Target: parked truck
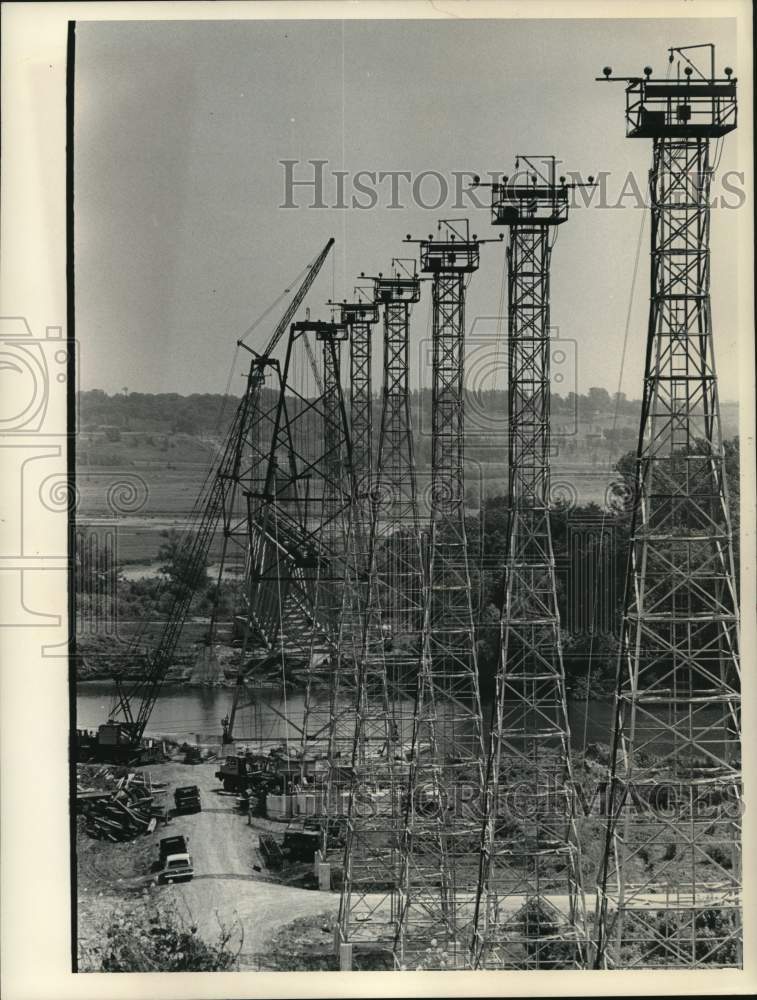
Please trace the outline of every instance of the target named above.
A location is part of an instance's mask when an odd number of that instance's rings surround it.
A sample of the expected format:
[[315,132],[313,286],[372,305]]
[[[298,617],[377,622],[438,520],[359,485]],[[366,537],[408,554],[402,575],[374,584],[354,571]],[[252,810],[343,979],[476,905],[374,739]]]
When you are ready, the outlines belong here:
[[182,834],[160,839],[159,846],[159,856],[160,866],[157,877],[160,884],[191,880],[194,874],[191,857],[189,853],[187,840]]
[[196,784],[192,786],[185,786],[178,788],[174,791],[175,814],[195,813],[202,810],[199,788]]
[[321,844],[322,836],[318,828],[308,827],[301,823],[290,823],[284,834],[282,847],[290,859],[309,862],[313,860]]
[[289,781],[296,775],[297,763],[288,765],[269,755],[258,754],[228,755],[214,776],[222,782],[225,791],[243,792],[250,788],[257,793],[265,793],[281,794],[285,792]]
[[229,755],[225,759],[219,769],[215,773],[215,777],[222,782],[225,791],[243,792],[253,783],[256,777],[262,770],[261,765],[256,758],[251,755]]

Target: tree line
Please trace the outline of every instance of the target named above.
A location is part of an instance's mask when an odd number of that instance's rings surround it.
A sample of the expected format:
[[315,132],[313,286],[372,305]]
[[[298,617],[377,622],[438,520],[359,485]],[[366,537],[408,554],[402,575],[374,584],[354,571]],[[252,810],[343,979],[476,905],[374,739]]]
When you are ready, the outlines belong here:
[[[168,431],[179,433],[224,436],[240,397],[232,394],[207,393],[184,395],[177,393],[150,393],[132,392],[125,386],[123,392],[110,394],[98,389],[78,392],[78,416],[80,430],[92,430],[110,428],[137,431]],[[585,395],[570,392],[563,396],[558,393],[551,393],[551,408],[554,415],[571,415],[583,423],[597,414],[616,413],[620,416],[637,416],[640,411],[640,400],[627,400],[624,393],[611,394],[604,388],[591,387]],[[475,429],[475,412],[508,414],[508,394],[506,390],[466,390],[470,402],[469,411],[472,415],[469,422]],[[431,389],[411,390],[410,399],[411,410],[417,416],[422,409],[430,412]],[[376,433],[380,424],[381,396],[377,391],[374,395],[373,416]]]

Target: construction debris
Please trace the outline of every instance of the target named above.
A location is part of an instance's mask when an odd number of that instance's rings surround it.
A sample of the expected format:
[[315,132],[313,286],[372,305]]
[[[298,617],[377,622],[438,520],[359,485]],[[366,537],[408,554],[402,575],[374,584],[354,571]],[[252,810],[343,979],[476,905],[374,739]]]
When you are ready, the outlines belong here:
[[133,839],[141,834],[153,832],[159,819],[166,823],[168,818],[167,807],[160,800],[167,790],[165,784],[153,784],[148,771],[132,772],[118,777],[111,768],[103,767],[90,776],[90,783],[101,787],[84,787],[77,782],[77,810],[86,817],[86,831],[90,836],[115,842]]

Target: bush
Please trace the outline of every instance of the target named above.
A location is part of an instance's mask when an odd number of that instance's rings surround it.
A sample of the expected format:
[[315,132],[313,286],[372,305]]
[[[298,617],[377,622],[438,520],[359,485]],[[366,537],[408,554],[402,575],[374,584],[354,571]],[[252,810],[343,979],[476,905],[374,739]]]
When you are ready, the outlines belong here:
[[237,926],[227,927],[219,922],[219,934],[215,943],[209,944],[197,935],[197,925],[186,922],[171,908],[160,906],[151,911],[139,914],[116,911],[112,916],[107,929],[100,959],[100,971],[113,972],[137,972],[230,971],[237,968],[243,938],[239,924],[239,943],[235,949],[231,944]]

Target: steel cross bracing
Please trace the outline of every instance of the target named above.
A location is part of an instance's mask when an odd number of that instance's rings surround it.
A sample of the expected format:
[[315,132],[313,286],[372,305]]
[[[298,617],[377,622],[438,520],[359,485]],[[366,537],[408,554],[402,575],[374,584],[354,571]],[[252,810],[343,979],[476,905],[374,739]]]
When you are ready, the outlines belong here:
[[[218,580],[219,585],[230,546],[234,546],[243,555],[245,567],[242,611],[235,617],[234,630],[241,632],[242,645],[237,679],[231,708],[224,732],[225,741],[233,740],[235,719],[244,699],[246,684],[250,681],[250,663],[265,664],[274,655],[281,655],[279,636],[283,610],[279,606],[280,588],[264,585],[271,572],[264,567],[288,561],[276,539],[261,532],[262,512],[266,502],[265,485],[282,389],[280,366],[273,354],[321,269],[334,243],[332,237],[314,261],[274,330],[262,355],[253,351],[245,394],[229,436],[234,452],[233,467],[221,481],[223,540]],[[298,616],[313,615],[297,567],[292,563],[293,585],[289,589]],[[210,629],[209,644],[213,642],[214,620]]]
[[372,409],[373,397],[372,374],[372,329],[379,319],[378,304],[375,299],[375,288],[372,284],[355,286],[353,301],[338,303],[341,322],[349,329],[350,399],[350,424],[353,458],[353,471],[356,482],[356,490],[359,497],[367,497],[370,492],[373,468],[373,426]]
[[384,615],[384,631],[399,641],[404,636],[418,634],[423,616],[422,581],[416,471],[410,403],[408,368],[410,308],[420,297],[420,284],[415,272],[415,261],[394,259],[392,277],[380,277],[376,282],[376,297],[384,306],[384,327],[383,392],[376,475],[373,489],[377,520],[376,562],[379,579],[379,599]]
[[365,602],[361,607],[360,626],[349,632],[349,648],[356,666],[353,712],[353,733],[350,781],[342,786],[348,792],[344,850],[342,860],[342,889],[338,922],[341,968],[349,969],[352,964],[352,949],[368,946],[392,947],[397,921],[397,901],[399,833],[402,817],[400,797],[407,773],[400,736],[402,721],[402,692],[394,676],[388,677],[387,664],[395,666],[386,636],[379,594],[380,587],[376,559],[378,519],[375,515],[369,529],[368,569],[365,586]]
[[[353,490],[348,529],[346,571],[342,595],[337,671],[335,677],[331,743],[332,753],[350,761],[354,741],[358,675],[364,641],[365,612],[368,600],[371,530],[372,434],[372,327],[380,319],[372,285],[356,287],[354,301],[339,304],[341,320],[348,332],[350,376],[350,423],[353,469]],[[341,851],[337,842],[329,858],[336,863],[335,850],[341,862]],[[347,793],[342,796],[342,816],[346,814]],[[350,787],[348,780],[342,792]]]
[[352,491],[346,530],[345,573],[340,590],[339,636],[331,681],[328,758],[330,776],[326,790],[321,858],[337,869],[342,863],[351,778],[351,765],[364,643],[365,613],[368,601],[371,529],[372,429],[372,381],[371,377],[372,327],[378,320],[378,307],[373,298],[373,284],[355,288],[355,301],[339,303],[341,322],[346,331],[349,345],[350,393],[350,424],[352,463],[352,481],[344,485]]
[[[286,383],[277,360],[252,362],[251,377],[250,427],[240,444],[243,468],[229,483],[229,490],[238,489],[245,507],[231,519],[232,503],[226,504],[224,520],[225,538],[246,550],[246,558],[242,609],[235,619],[235,628],[241,631],[242,644],[239,670],[227,730],[227,739],[232,738],[238,713],[255,704],[255,686],[272,673],[279,675],[293,664],[303,669],[308,660],[314,620],[312,569],[314,543],[303,526],[302,532],[295,518],[279,517],[271,504],[280,493],[278,463],[283,460],[282,441],[288,427],[284,419],[284,432],[279,425],[281,412],[286,413]],[[323,646],[330,647],[329,631],[322,623],[318,631]],[[266,385],[267,371],[273,372],[274,382]],[[295,494],[288,506],[290,514],[296,507]],[[254,738],[253,734],[245,733],[246,738]]]
[[477,882],[481,822],[476,807],[483,776],[482,721],[464,514],[463,435],[463,375],[466,283],[479,264],[479,243],[469,238],[467,220],[440,223],[439,239],[420,242],[421,270],[433,274],[432,473],[431,508],[427,548],[422,654],[417,685],[411,761],[402,844],[401,907],[395,954],[398,964],[412,967],[434,937],[446,954],[448,967],[461,968],[467,965],[473,904]]
[[410,307],[420,299],[420,285],[414,261],[394,260],[391,277],[378,276],[375,280],[375,299],[384,305],[383,394],[377,465],[370,495],[366,574],[360,626],[354,646],[358,669],[346,839],[338,929],[341,967],[350,968],[353,950],[368,947],[393,948],[398,913],[399,842],[402,820],[401,795],[405,785],[408,767],[404,753],[412,731],[406,708],[419,657],[412,649],[420,629],[422,609],[422,568],[408,374]]
[[350,503],[345,574],[340,615],[338,654],[335,677],[331,741],[332,753],[350,757],[354,737],[357,672],[363,641],[364,614],[367,598],[371,510],[372,454],[372,327],[378,320],[378,306],[374,299],[374,289],[372,285],[356,287],[354,301],[338,304],[342,324],[347,331],[349,346],[350,394],[350,429],[352,449],[353,495]]
[[315,578],[314,611],[316,620],[327,624],[328,633],[334,640],[331,649],[325,650],[319,640],[317,628],[311,629],[309,662],[307,667],[302,739],[303,764],[307,765],[309,756],[315,755],[314,779],[323,796],[317,795],[316,814],[330,815],[334,806],[330,794],[340,753],[350,748],[337,745],[341,727],[336,716],[350,713],[351,709],[337,701],[341,655],[338,641],[348,554],[349,521],[353,500],[352,452],[347,415],[341,384],[341,343],[347,336],[347,329],[343,324],[307,321],[296,325],[298,333],[305,338],[314,335],[321,347],[320,400],[307,400],[310,408],[318,403],[319,425],[316,430],[318,466],[312,465],[307,472],[307,492],[320,494],[319,510],[315,512],[318,501],[315,497],[312,526],[329,558],[319,562]]
[[[338,354],[336,342],[327,337],[323,371],[307,338],[320,335],[320,325],[295,323],[291,326],[283,369],[279,370],[279,387],[266,466],[266,477],[261,489],[246,491],[250,568],[247,581],[250,608],[265,622],[267,643],[264,653],[243,664],[235,698],[235,710],[243,709],[242,696],[248,692],[244,673],[279,679],[293,669],[304,671],[327,662],[336,649],[338,623],[329,602],[329,589],[343,574],[344,559],[341,527],[349,507],[349,495],[335,479],[342,475],[342,467],[333,456],[340,454],[349,468],[349,440],[346,413],[339,384],[330,379],[329,367],[338,373]],[[327,744],[327,732],[311,733],[313,747],[305,738],[309,726],[290,717],[286,722],[288,738],[299,729],[299,742],[314,750]]]
[[[553,158],[524,158],[525,181],[494,185],[492,203],[495,224],[509,224],[508,267],[509,523],[499,661],[489,751],[481,861],[474,920],[473,965],[478,968],[503,969],[581,968],[586,962],[587,942],[584,898],[581,883],[581,857],[574,813],[575,799],[570,757],[570,739],[550,521],[550,271],[554,227],[567,219],[567,187],[556,183]],[[517,802],[507,793],[517,786]]]
[[372,284],[355,288],[354,301],[339,303],[341,320],[348,332],[350,351],[350,428],[352,447],[353,491],[349,520],[347,553],[341,609],[337,666],[333,688],[331,754],[344,765],[345,780],[340,784],[338,800],[334,804],[334,815],[339,817],[338,834],[324,844],[324,852],[332,864],[342,864],[343,830],[345,825],[351,775],[347,769],[352,757],[355,729],[355,711],[359,696],[358,677],[363,658],[365,618],[370,580],[372,452],[373,421],[372,416],[373,397],[371,373],[372,327],[380,318]]
[[692,90],[702,89],[707,101],[719,104],[703,114],[706,123],[700,133],[679,113],[656,123],[651,176],[651,293],[642,414],[634,487],[629,573],[622,624],[606,847],[597,900],[597,966],[608,968],[740,966],[742,962],[740,816],[740,673],[738,656],[738,603],[710,314],[710,122],[721,115],[720,90],[734,105],[729,119],[735,124],[735,90],[731,81],[705,80],[706,88],[681,81],[673,106],[690,103]]

